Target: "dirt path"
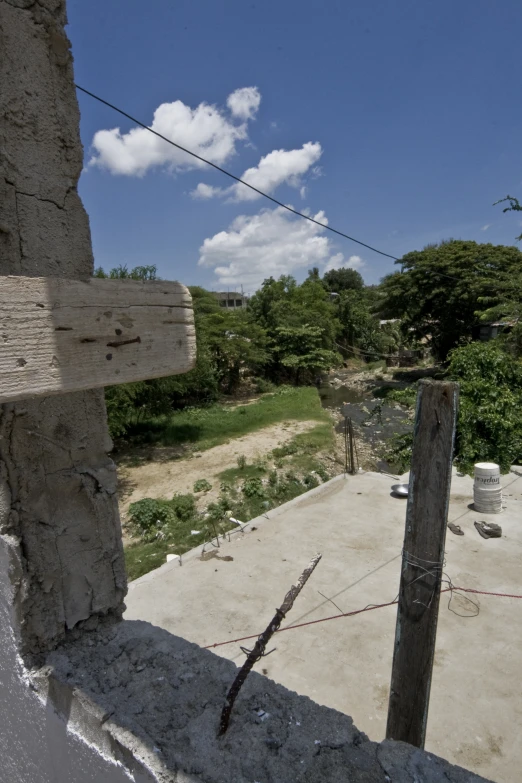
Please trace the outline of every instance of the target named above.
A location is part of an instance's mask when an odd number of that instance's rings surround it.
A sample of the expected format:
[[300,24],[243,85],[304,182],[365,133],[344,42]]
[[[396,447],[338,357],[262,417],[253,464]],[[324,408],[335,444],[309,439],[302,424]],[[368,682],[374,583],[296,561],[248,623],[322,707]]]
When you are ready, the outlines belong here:
[[237,457],[244,454],[249,464],[257,457],[262,457],[275,448],[291,440],[295,435],[312,429],[317,425],[317,421],[293,421],[271,426],[200,453],[194,453],[189,458],[167,459],[158,459],[135,467],[125,466],[118,466],[118,476],[120,488],[120,511],[124,522],[130,504],[145,497],[170,499],[176,493],[188,493],[193,491],[193,485],[196,480],[205,478],[213,485],[212,489],[200,498],[200,503],[205,505],[217,499],[219,494],[219,482],[216,478],[217,474],[229,468],[237,466]]

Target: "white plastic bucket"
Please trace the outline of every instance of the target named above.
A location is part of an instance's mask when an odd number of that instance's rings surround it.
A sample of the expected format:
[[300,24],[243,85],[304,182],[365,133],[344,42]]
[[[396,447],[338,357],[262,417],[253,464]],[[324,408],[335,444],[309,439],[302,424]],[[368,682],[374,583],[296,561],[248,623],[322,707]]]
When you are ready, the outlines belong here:
[[474,504],[475,510],[481,513],[489,513],[494,514],[501,513],[502,509],[502,490],[500,486],[493,488],[486,488],[475,485],[474,488]]
[[474,506],[477,512],[495,514],[502,512],[502,488],[500,484],[500,468],[498,464],[490,462],[476,463],[474,469]]
[[475,475],[476,477],[481,476],[487,477],[489,476],[500,475],[500,469],[498,464],[494,463],[476,463],[474,467]]

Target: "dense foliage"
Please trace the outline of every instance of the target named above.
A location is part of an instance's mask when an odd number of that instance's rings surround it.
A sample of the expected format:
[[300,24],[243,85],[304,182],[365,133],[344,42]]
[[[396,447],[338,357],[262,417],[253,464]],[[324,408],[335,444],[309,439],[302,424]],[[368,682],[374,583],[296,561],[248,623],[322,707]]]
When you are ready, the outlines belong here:
[[397,262],[401,265],[401,271],[385,277],[381,286],[378,310],[384,318],[400,318],[402,333],[427,342],[437,358],[444,360],[452,349],[472,340],[474,328],[485,322],[515,315],[520,307],[522,288],[522,254],[518,248],[475,243],[471,241],[451,240],[409,253]]
[[[500,465],[502,472],[507,472],[512,464],[521,464],[522,457],[522,363],[507,353],[502,339],[488,342],[474,342],[456,349],[450,353],[447,377],[459,383],[460,395],[455,447],[455,463],[462,472],[472,474],[476,462],[490,461]],[[396,435],[388,444],[383,457],[400,473],[408,471],[411,458],[413,433]],[[413,389],[395,391],[385,396],[410,407],[415,405]]]
[[[259,392],[269,391],[276,384],[302,385],[316,382],[323,374],[343,360],[360,354],[371,360],[396,349],[399,332],[389,327],[381,328],[377,317],[373,312],[376,296],[375,289],[364,286],[360,273],[352,269],[330,270],[323,278],[315,268],[300,286],[292,276],[266,279],[245,310],[223,308],[214,294],[200,287],[191,287],[197,336],[197,364],[188,374],[110,387],[105,391],[110,429],[113,437],[121,437],[142,423],[186,407],[200,406],[215,401],[222,394],[235,394],[243,380],[249,380]],[[155,266],[141,266],[130,270],[125,266],[119,266],[107,274],[99,267],[94,274],[98,277],[125,278],[147,281],[157,279]]]
[[455,350],[450,356],[449,376],[460,383],[460,398],[456,448],[457,463],[464,472],[471,472],[475,463],[479,461],[491,461],[500,465],[502,471],[508,471],[511,464],[520,463],[522,456],[522,363],[511,358],[495,341],[487,343],[477,342]]

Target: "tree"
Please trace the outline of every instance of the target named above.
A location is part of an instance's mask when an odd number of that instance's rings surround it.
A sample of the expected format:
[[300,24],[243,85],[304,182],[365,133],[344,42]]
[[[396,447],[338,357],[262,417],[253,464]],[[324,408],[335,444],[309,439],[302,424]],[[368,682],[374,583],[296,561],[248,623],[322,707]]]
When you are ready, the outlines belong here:
[[245,311],[241,310],[233,311],[218,307],[217,311],[206,314],[205,318],[201,320],[199,326],[201,338],[205,343],[215,365],[218,381],[225,392],[230,394],[234,392],[239,385],[242,371],[248,371],[252,374],[257,374],[268,360],[267,343],[267,337],[264,329],[253,321]]
[[378,309],[382,318],[400,318],[403,335],[429,342],[436,357],[444,361],[450,350],[471,340],[474,327],[493,317],[507,316],[521,301],[522,254],[517,248],[476,243],[471,241],[449,240],[408,254],[398,261],[403,270],[387,276],[381,284],[381,299]]
[[[519,202],[517,198],[508,195],[505,198],[501,199],[493,204],[494,205],[505,202],[509,200],[510,206],[503,209],[503,213],[510,211],[522,211],[522,206]],[[518,242],[522,240],[522,234],[515,238]]]
[[[282,381],[290,380],[296,383],[315,380],[318,372],[326,370],[338,362],[340,358],[335,350],[335,340],[340,328],[335,309],[324,286],[313,271],[302,285],[298,285],[292,276],[282,276],[277,281],[272,278],[265,280],[261,288],[249,301],[249,311],[252,318],[265,329],[270,353],[266,365],[266,372],[273,380]],[[300,338],[303,342],[298,346]]]
[[274,352],[279,358],[281,364],[292,371],[294,383],[298,385],[302,379],[308,380],[320,373],[326,372],[341,361],[339,354],[324,347],[324,331],[321,327],[305,324],[298,326],[282,326],[276,328],[277,340]]
[[313,267],[312,269],[308,271],[308,275],[307,279],[316,282],[320,282],[321,278],[320,271],[318,267]]
[[323,278],[323,282],[328,291],[339,293],[351,290],[362,291],[364,284],[363,278],[357,270],[350,268],[340,268],[326,272]]
[[157,269],[155,265],[137,266],[130,270],[128,269],[126,265],[120,265],[106,273],[101,266],[95,269],[93,276],[99,278],[119,279],[150,280],[159,280],[157,273]]
[[374,295],[369,293],[365,290],[343,290],[337,302],[338,317],[341,327],[340,341],[346,349],[356,349],[351,351],[352,355],[357,355],[360,350],[366,360],[375,360],[396,350],[400,341],[397,327],[391,323],[382,329],[379,319],[373,311]]

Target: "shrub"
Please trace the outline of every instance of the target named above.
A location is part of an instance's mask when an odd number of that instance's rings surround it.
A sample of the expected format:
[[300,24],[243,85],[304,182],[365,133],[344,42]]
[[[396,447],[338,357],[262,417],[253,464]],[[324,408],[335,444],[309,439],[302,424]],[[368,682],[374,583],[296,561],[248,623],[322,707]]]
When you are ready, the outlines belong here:
[[203,492],[207,492],[212,489],[212,485],[205,479],[198,479],[193,486],[193,492],[196,493]]
[[377,398],[383,399],[389,402],[391,401],[396,402],[408,408],[411,408],[415,406],[417,394],[417,384],[412,385],[414,386],[404,389],[397,389],[390,386],[384,386],[373,391],[373,396]]
[[262,394],[271,392],[275,390],[277,386],[267,379],[261,377],[257,377],[252,379],[255,387],[256,392]]
[[322,481],[325,482],[329,480],[330,478],[329,474],[326,469],[322,464],[318,464],[316,467],[315,471]]
[[275,458],[280,458],[298,453],[298,446],[292,441],[280,447],[275,448],[272,453]]
[[396,434],[387,442],[385,451],[382,456],[399,475],[406,472],[410,469],[413,441],[413,432]]
[[135,535],[141,537],[143,541],[149,542],[159,537],[159,535],[166,526],[176,520],[176,513],[169,501],[148,498],[144,498],[132,504],[129,509],[131,532]]
[[242,490],[245,495],[250,498],[257,497],[261,498],[265,498],[266,496],[261,479],[257,478],[250,478],[245,481],[243,485]]
[[492,341],[487,343],[473,343],[457,349],[450,354],[449,376],[460,383],[460,398],[456,444],[457,464],[463,472],[472,472],[474,463],[481,461],[493,461],[500,465],[502,472],[507,472],[511,464],[519,462],[522,456],[522,364],[505,353],[498,344]]
[[194,496],[191,494],[175,494],[170,502],[170,505],[178,519],[182,521],[188,521],[197,514],[197,510]]
[[246,467],[247,462],[246,457],[245,455],[239,455],[237,458],[237,464],[239,469],[242,470]]

